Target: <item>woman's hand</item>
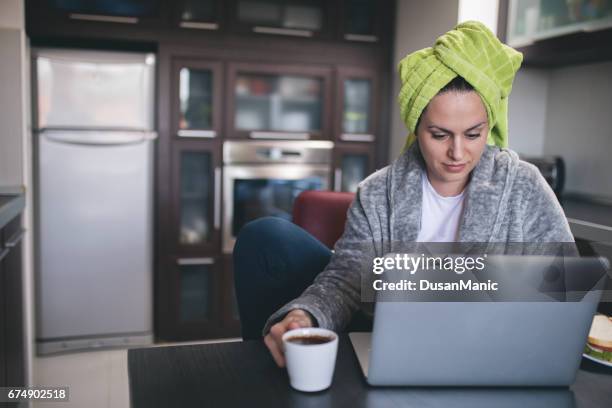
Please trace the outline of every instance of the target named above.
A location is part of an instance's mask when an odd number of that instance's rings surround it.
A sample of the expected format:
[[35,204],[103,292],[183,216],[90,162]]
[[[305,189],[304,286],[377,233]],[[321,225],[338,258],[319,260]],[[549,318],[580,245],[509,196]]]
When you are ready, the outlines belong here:
[[285,362],[284,353],[282,341],[282,337],[284,333],[290,330],[305,327],[313,327],[313,322],[309,313],[300,309],[294,309],[289,312],[282,321],[275,324],[271,327],[269,333],[264,338],[264,342],[270,351],[274,360],[279,367],[285,367]]

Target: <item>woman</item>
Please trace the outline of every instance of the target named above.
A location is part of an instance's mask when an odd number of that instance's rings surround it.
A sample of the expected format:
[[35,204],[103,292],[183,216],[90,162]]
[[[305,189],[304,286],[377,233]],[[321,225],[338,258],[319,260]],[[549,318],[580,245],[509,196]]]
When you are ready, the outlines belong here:
[[[349,210],[345,230],[332,255],[313,244],[303,231],[269,218],[252,222],[240,235],[234,253],[237,295],[250,291],[257,296],[257,283],[240,278],[259,267],[264,269],[253,275],[261,280],[272,275],[276,284],[285,276],[298,282],[299,292],[317,276],[301,295],[283,306],[270,316],[263,330],[265,342],[278,366],[284,366],[281,337],[286,330],[316,325],[338,331],[345,329],[357,311],[362,309],[359,264],[365,244],[377,257],[390,251],[394,242],[446,242],[515,243],[573,242],[566,218],[552,191],[535,167],[520,160],[516,154],[507,148],[507,104],[513,78],[522,60],[521,54],[503,44],[480,22],[465,22],[438,38],[434,47],[412,53],[400,62],[399,69],[402,85],[398,99],[402,116],[410,132],[403,154],[390,165],[374,173],[360,184],[356,197]],[[266,256],[257,255],[249,242],[269,240],[276,235],[277,246]],[[273,243],[269,242],[263,245],[272,249]],[[265,291],[273,292],[273,283]]]

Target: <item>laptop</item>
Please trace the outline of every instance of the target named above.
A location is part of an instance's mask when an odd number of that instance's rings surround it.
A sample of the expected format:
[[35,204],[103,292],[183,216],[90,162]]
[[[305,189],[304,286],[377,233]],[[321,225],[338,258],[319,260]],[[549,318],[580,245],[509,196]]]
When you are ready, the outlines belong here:
[[[600,258],[566,258],[562,259],[564,271],[552,278],[555,293],[540,291],[539,295],[549,298],[512,301],[492,297],[490,301],[443,302],[411,300],[403,301],[380,301],[377,295],[372,333],[350,332],[349,336],[366,380],[371,385],[394,386],[567,386],[573,383],[594,314],[603,291],[608,265]],[[558,265],[560,258],[543,256],[491,256],[488,261],[488,278],[501,283],[509,282],[516,287],[532,288],[551,287],[551,265]],[[566,297],[559,297],[559,292],[565,292]]]

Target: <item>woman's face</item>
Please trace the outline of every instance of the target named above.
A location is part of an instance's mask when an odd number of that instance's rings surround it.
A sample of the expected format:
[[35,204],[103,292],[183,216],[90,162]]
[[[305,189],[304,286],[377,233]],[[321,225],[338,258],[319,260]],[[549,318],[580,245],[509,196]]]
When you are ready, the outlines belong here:
[[488,133],[487,113],[479,95],[473,91],[464,92],[450,91],[434,96],[421,116],[417,132],[417,137],[421,152],[426,162],[428,178],[438,193],[444,196],[458,195],[468,182],[470,173],[478,162],[484,150]]

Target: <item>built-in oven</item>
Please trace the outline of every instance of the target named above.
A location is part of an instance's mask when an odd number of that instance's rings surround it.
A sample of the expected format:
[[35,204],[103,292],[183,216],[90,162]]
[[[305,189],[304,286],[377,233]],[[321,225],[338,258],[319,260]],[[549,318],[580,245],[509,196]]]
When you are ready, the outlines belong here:
[[304,190],[326,190],[330,188],[333,143],[329,141],[226,141],[223,146],[223,218],[222,229],[223,251],[231,254],[239,230],[247,223],[255,219],[266,216],[275,216],[291,221],[293,203],[296,197]]

